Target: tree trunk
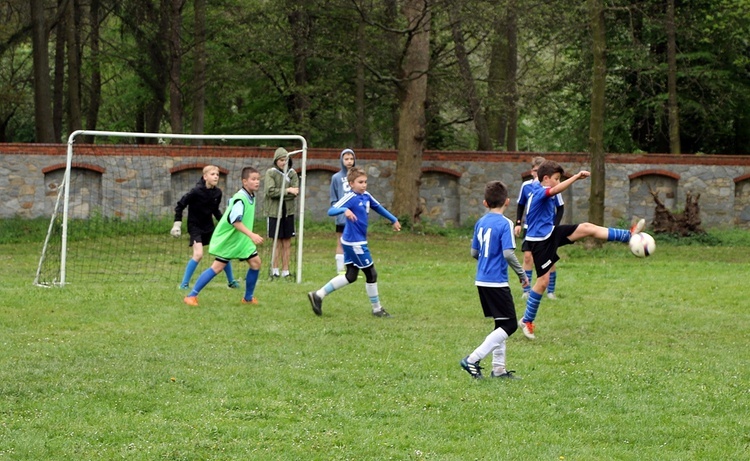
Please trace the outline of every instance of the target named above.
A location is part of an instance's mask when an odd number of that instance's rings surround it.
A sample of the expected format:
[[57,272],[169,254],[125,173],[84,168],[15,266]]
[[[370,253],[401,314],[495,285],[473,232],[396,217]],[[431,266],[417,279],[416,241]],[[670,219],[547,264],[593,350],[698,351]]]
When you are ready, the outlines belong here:
[[[86,120],[86,130],[96,130],[99,110],[101,102],[101,81],[100,58],[100,0],[91,0],[89,13],[91,30],[89,38],[90,55],[89,62],[91,69],[91,79],[89,87],[89,97]],[[93,143],[93,137],[87,137],[86,142]]]
[[488,81],[488,92],[487,121],[490,135],[496,145],[503,150],[513,151],[517,150],[517,89],[516,81],[517,75],[517,5],[515,0],[509,0],[505,11],[493,21],[493,37],[491,46]]
[[[194,27],[195,43],[195,57],[193,85],[193,93],[192,134],[204,134],[205,108],[206,63],[206,0],[194,0],[194,5],[195,23]],[[201,140],[194,140],[194,145],[203,145]]]
[[66,39],[65,26],[65,12],[67,0],[58,0],[57,5],[57,15],[60,19],[55,26],[55,51],[53,76],[52,113],[53,121],[54,139],[58,140],[62,140],[63,123],[65,108],[64,104],[65,98],[65,43]]
[[364,63],[366,59],[366,42],[367,38],[365,22],[360,19],[358,22],[357,35],[357,49],[358,57],[356,65],[355,98],[355,146],[359,149],[367,146],[367,127],[365,107],[366,100],[365,97],[365,67]]
[[293,108],[293,118],[297,126],[297,130],[300,130],[306,139],[310,140],[310,122],[309,117],[310,101],[306,91],[308,84],[307,64],[308,54],[308,47],[310,43],[310,19],[308,15],[307,1],[289,1],[290,9],[288,19],[292,32],[292,47],[294,80],[295,84],[292,92]]
[[399,111],[399,132],[397,162],[394,185],[394,199],[393,210],[395,215],[413,220],[418,213],[419,201],[419,190],[423,152],[426,135],[425,105],[427,94],[427,75],[430,57],[430,23],[431,17],[426,0],[405,0],[402,11],[407,21],[409,33],[400,72]]
[[44,0],[30,0],[30,6],[32,25],[32,49],[33,57],[35,129],[35,141],[39,143],[55,143],[55,137],[53,127],[49,70],[48,41],[48,34],[45,22],[44,5]]
[[589,0],[590,23],[592,38],[592,50],[593,56],[591,106],[589,144],[589,150],[591,158],[591,184],[589,208],[589,221],[602,226],[604,219],[605,165],[605,156],[603,144],[604,134],[605,99],[606,57],[606,44],[603,0]]
[[[182,12],[183,0],[170,0],[169,21],[170,27],[169,40],[169,116],[172,133],[183,133],[183,108],[181,86],[182,49],[181,42]],[[171,143],[178,144],[182,144],[181,140],[173,139]]]
[[517,120],[518,116],[517,103],[518,98],[517,85],[517,70],[518,50],[517,36],[518,32],[517,27],[517,6],[515,0],[508,0],[506,30],[507,53],[506,73],[504,80],[505,84],[505,106],[507,124],[506,133],[506,147],[508,151],[517,151]]
[[492,141],[489,133],[487,123],[477,93],[476,87],[464,41],[462,24],[458,5],[454,3],[449,6],[449,14],[451,26],[451,30],[454,43],[454,49],[463,86],[470,116],[474,122],[475,128],[478,138],[478,150],[483,151],[487,151],[492,150]]
[[677,74],[676,51],[675,3],[675,0],[668,0],[667,5],[666,30],[668,42],[667,47],[668,73],[668,106],[669,128],[669,136],[670,152],[673,154],[681,154],[680,136],[679,117],[677,95]]
[[66,37],[68,81],[67,89],[68,101],[68,115],[69,133],[82,129],[82,116],[80,90],[81,86],[80,59],[76,22],[76,5],[74,0],[68,0],[66,9],[65,32]]

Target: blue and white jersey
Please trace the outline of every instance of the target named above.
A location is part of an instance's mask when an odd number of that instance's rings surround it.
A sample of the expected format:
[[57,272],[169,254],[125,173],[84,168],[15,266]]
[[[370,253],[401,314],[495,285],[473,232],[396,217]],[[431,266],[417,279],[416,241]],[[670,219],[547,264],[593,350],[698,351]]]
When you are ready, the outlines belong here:
[[353,220],[346,219],[345,227],[341,240],[342,244],[353,245],[363,245],[367,243],[368,216],[370,208],[387,219],[392,223],[396,222],[397,218],[393,215],[373,197],[367,192],[360,194],[353,191],[349,191],[327,211],[329,216],[336,216],[344,213],[348,209],[352,211],[357,219]]
[[[539,184],[538,179],[533,179],[533,178],[523,182],[521,188],[519,192],[519,196],[517,200],[517,204],[523,206],[525,209],[535,184]],[[558,208],[564,206],[564,202],[562,194],[556,194],[556,205]],[[528,223],[524,220],[523,228],[528,228]]]
[[552,234],[554,227],[557,204],[556,194],[551,196],[547,194],[549,188],[541,185],[538,181],[531,185],[533,186],[526,207],[526,221],[528,225],[525,239],[529,241],[542,241],[548,238]]
[[513,232],[513,221],[499,213],[489,212],[479,219],[475,225],[471,248],[478,253],[476,278],[475,285],[487,287],[508,287],[508,265],[504,255],[504,249],[516,249],[515,238]]

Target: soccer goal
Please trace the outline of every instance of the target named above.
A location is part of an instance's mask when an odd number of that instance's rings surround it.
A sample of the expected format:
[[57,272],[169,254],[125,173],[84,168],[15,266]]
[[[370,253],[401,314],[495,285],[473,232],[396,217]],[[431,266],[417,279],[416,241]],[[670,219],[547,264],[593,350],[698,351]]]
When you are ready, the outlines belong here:
[[[68,136],[66,164],[44,168],[48,207],[51,216],[34,280],[34,285],[46,287],[91,283],[154,282],[177,285],[191,252],[185,225],[180,239],[170,236],[176,202],[202,177],[202,166],[213,164],[220,168],[220,187],[223,192],[223,212],[230,197],[242,187],[240,176],[242,167],[254,166],[263,174],[272,164],[272,157],[277,145],[286,145],[289,155],[301,158],[300,166],[295,168],[300,176],[294,258],[296,283],[301,283],[304,233],[307,143],[304,137],[297,135],[199,135],[80,130]],[[255,232],[266,238],[265,220],[262,215],[261,204],[256,203]],[[106,138],[104,143],[75,145],[82,136]],[[169,144],[172,140],[201,140],[201,146]],[[213,259],[206,250],[200,266],[207,267]],[[159,144],[135,144],[145,138],[159,139]],[[243,147],[249,142],[273,147]],[[275,248],[270,241],[262,246]],[[264,265],[271,262],[262,255]]]

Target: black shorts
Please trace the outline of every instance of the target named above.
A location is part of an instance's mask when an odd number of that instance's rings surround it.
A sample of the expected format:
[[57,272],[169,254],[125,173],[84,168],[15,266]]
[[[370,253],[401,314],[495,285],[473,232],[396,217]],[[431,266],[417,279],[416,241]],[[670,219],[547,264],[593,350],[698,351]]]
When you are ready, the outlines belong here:
[[200,243],[205,246],[211,245],[210,243],[213,231],[211,232],[203,232],[197,231],[190,233],[189,246],[192,247],[194,243]]
[[338,234],[343,234],[345,226],[346,225],[336,224],[335,228],[335,232]]
[[477,286],[481,305],[485,316],[495,319],[510,319],[515,322],[517,318],[513,298],[509,287],[493,287]]
[[[240,258],[237,260],[242,261],[247,261],[255,257],[258,257],[258,252],[256,251],[249,256],[250,257],[244,258]],[[214,260],[227,264],[231,261],[228,259],[216,256]]]
[[572,225],[564,225],[556,226],[551,234],[546,240],[540,241],[528,241],[528,246],[534,260],[535,269],[537,277],[545,275],[559,259],[557,249],[561,246],[568,245],[574,243],[567,238],[577,229],[578,224]]
[[[279,232],[278,239],[290,239],[295,236],[295,228],[294,215],[288,215],[281,218],[281,224],[279,227]],[[273,217],[269,217],[267,222],[268,226],[268,238],[274,238],[275,236],[277,222],[277,218]]]

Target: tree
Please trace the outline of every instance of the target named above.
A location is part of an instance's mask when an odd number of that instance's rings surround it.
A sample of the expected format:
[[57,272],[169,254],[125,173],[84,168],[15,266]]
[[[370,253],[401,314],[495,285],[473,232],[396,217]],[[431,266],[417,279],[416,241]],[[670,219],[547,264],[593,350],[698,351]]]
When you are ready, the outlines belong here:
[[675,18],[675,0],[667,0],[666,24],[667,46],[667,55],[668,67],[667,71],[668,83],[668,108],[670,153],[677,154],[681,153],[679,120],[677,93],[676,35]]
[[431,14],[427,0],[405,0],[401,11],[406,20],[408,33],[399,77],[400,82],[398,90],[399,98],[399,130],[397,164],[395,175],[394,203],[393,208],[395,215],[412,219],[418,214],[419,190],[424,142],[426,137],[425,106],[427,95],[427,77],[429,68],[430,48],[430,26]]
[[588,0],[591,32],[593,61],[592,70],[591,109],[589,135],[589,151],[591,158],[591,188],[589,206],[589,221],[595,224],[603,225],[604,219],[605,166],[604,135],[606,60],[606,42],[604,8],[603,0]]
[[44,0],[30,0],[32,28],[34,91],[34,108],[36,133],[35,141],[39,143],[50,143],[55,142],[53,127],[49,70],[48,43],[48,35],[44,12]]

